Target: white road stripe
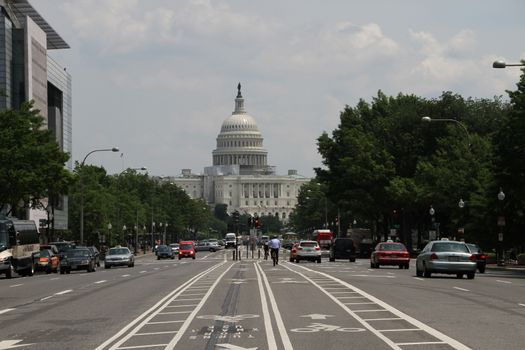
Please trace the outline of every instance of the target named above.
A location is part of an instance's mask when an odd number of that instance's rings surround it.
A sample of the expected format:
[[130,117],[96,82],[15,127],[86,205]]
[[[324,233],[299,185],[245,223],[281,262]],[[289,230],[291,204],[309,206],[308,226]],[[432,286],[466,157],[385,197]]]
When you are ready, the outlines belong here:
[[140,271],[139,273],[146,273],[148,271],[142,270],[144,271]]
[[455,289],[462,291],[469,292],[469,290],[467,289],[462,288],[458,287],[452,287]]
[[279,310],[273,293],[265,273],[261,266],[259,264],[255,264],[256,268],[259,268],[262,277],[265,285],[274,315],[275,319],[285,350],[294,350],[286,330],[286,328],[282,319],[281,314]]
[[[178,323],[182,323],[185,321],[183,320],[174,320],[172,321],[156,321],[145,323],[148,325],[163,324]],[[137,333],[134,334],[137,335]]]
[[53,294],[56,295],[62,295],[72,292],[72,290],[66,290]]
[[161,332],[156,332],[140,333],[136,333],[135,336],[152,335],[170,334],[177,333],[177,331],[176,331],[165,331]]
[[518,304],[519,305],[525,307],[525,304],[520,304],[522,303]]
[[507,284],[511,284],[513,282],[502,280],[495,280],[498,282]]
[[44,301],[49,299],[53,297],[53,295],[49,296],[39,299],[41,300],[39,301]]
[[120,277],[128,277],[131,275],[127,274],[125,274]]
[[99,281],[93,283],[95,284],[99,284],[107,282],[107,280],[101,280]]
[[134,346],[130,346],[115,348],[118,349],[140,349],[154,347],[163,347],[167,345],[168,344],[152,344],[150,345],[146,345]]
[[414,279],[421,281],[424,281],[424,279],[418,277],[414,277]]
[[3,314],[16,309],[12,308],[8,308],[6,309],[0,310],[0,314]]
[[268,344],[268,349],[273,350],[277,349],[276,343],[269,311],[266,296],[264,292],[264,288],[262,283],[262,279],[260,273],[257,268],[254,262],[254,267],[256,272],[258,285],[259,289],[261,304],[262,304],[263,320],[264,320],[266,336]]
[[10,288],[19,287],[17,286],[21,286],[24,284],[14,284],[16,285],[11,285]]

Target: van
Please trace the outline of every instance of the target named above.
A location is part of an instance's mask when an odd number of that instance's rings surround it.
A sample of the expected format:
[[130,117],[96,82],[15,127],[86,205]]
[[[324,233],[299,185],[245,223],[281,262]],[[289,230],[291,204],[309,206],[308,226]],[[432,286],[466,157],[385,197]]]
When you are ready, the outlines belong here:
[[335,238],[332,242],[330,249],[329,261],[333,262],[337,259],[349,259],[350,262],[356,262],[356,251],[354,243],[351,238]]
[[227,233],[225,237],[225,248],[229,248],[230,247],[235,248],[237,244],[237,238],[235,233]]

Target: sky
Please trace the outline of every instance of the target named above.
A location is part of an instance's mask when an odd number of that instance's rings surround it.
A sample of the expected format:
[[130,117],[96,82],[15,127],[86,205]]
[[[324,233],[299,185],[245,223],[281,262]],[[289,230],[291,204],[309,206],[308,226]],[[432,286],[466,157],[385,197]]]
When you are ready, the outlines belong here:
[[412,94],[429,98],[439,97],[443,91],[451,91],[466,97],[480,98],[507,97],[505,90],[515,90],[520,74],[519,68],[493,69],[492,62],[500,58],[512,64],[525,58],[525,20],[525,0],[486,1],[482,0],[386,0],[382,1],[318,0],[213,1],[205,0],[29,0],[34,7],[72,48],[64,50],[53,50],[48,53],[68,70],[73,80],[73,160],[81,160],[93,149],[120,147],[120,153],[100,152],[92,154],[85,163],[102,166],[110,173],[118,173],[126,168],[147,167],[149,175],[176,176],[186,167],[199,174],[212,163],[212,155],[222,122],[233,113],[237,86],[240,81],[247,112],[256,120],[268,153],[268,164],[276,166],[279,175],[295,168],[301,176],[314,177],[314,168],[323,166],[315,140],[324,132],[330,133],[338,127],[340,113],[346,105],[355,106],[360,98],[369,101],[381,90],[387,95]]

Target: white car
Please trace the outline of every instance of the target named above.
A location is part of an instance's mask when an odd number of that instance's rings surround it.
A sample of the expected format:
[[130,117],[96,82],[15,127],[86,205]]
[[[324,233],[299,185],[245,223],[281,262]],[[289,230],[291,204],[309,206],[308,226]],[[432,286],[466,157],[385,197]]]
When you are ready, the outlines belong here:
[[321,263],[321,250],[319,245],[317,241],[305,240],[301,240],[297,246],[296,250],[295,263],[299,263],[300,260],[304,260],[317,261],[317,263]]
[[179,243],[174,243],[170,244],[170,247],[174,254],[174,255],[178,255],[179,251]]

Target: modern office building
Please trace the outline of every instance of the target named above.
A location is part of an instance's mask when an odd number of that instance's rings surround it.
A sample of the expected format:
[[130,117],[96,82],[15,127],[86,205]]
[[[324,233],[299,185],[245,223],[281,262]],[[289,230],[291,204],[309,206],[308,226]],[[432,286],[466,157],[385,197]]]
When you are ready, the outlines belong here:
[[[71,77],[69,73],[48,55],[50,50],[65,49],[70,47],[41,16],[27,0],[0,0],[0,92],[0,109],[19,108],[23,102],[33,100],[35,108],[40,110],[46,127],[52,130],[61,148],[67,152],[72,153],[72,130]],[[65,195],[55,206],[54,227],[59,230],[67,229],[67,199]],[[48,218],[45,210],[29,210],[27,217],[36,221]],[[66,166],[72,171],[71,160]]]
[[223,121],[219,134],[216,140],[216,149],[212,151],[212,166],[206,167],[203,174],[193,174],[190,169],[183,169],[181,176],[163,178],[163,181],[169,181],[179,186],[192,198],[201,198],[212,206],[216,204],[227,204],[229,213],[236,210],[242,213],[259,216],[273,215],[286,223],[297,202],[300,187],[311,179],[298,175],[295,170],[288,170],[288,175],[277,175],[276,167],[268,165],[267,161],[268,153],[263,146],[263,137],[254,118],[247,113],[244,107],[244,101],[239,83],[233,114]]

